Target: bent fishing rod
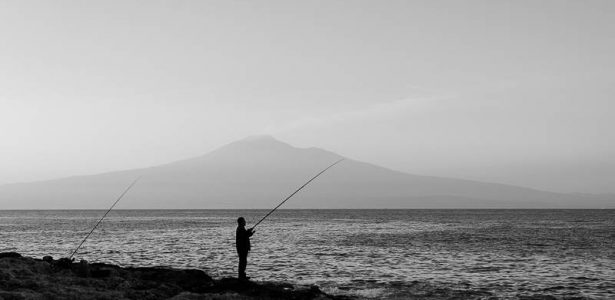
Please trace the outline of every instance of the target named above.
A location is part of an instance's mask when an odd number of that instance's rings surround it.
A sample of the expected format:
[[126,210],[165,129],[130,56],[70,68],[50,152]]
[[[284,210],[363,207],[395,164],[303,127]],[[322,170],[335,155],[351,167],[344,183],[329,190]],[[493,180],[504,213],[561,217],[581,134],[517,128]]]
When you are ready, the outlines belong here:
[[279,204],[268,213],[250,229],[254,229],[258,225],[276,210],[281,206],[288,200],[301,190],[315,179],[332,167],[345,159],[340,159],[321,171],[304,184],[296,190],[286,198]]
[[69,258],[70,259],[74,258],[73,257],[77,252],[80,248],[94,231],[107,215],[124,196],[137,182],[141,177],[139,176],[131,183],[117,199],[113,204],[106,212],[102,217],[95,225],[92,229],[85,237],[77,247],[72,253]]

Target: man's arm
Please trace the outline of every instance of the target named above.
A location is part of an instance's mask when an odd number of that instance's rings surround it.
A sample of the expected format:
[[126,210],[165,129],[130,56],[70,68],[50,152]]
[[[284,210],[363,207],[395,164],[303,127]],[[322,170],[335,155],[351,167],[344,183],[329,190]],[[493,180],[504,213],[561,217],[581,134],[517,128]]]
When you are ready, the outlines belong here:
[[247,231],[248,236],[251,237],[255,232],[254,228],[249,228]]

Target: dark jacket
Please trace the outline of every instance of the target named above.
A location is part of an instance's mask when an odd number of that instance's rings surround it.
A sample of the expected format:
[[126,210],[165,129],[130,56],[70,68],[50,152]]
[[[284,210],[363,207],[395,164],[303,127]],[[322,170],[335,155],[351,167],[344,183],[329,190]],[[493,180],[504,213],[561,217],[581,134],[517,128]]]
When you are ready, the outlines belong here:
[[250,251],[251,248],[250,243],[250,238],[253,234],[254,233],[250,230],[246,230],[244,226],[238,226],[236,232],[236,245],[237,251],[242,252],[246,252]]

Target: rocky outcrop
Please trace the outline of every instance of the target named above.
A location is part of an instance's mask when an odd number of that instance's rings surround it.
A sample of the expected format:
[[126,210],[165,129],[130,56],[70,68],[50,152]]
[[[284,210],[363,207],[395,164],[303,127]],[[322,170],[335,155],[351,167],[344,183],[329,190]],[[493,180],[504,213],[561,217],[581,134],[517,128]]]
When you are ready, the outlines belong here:
[[298,287],[284,283],[243,281],[232,278],[213,279],[201,270],[152,267],[124,268],[114,265],[100,263],[76,262],[66,259],[55,260],[50,257],[39,259],[23,257],[17,253],[0,253],[0,299],[165,299],[185,300],[204,299],[349,299],[345,297],[328,295],[315,286],[309,287]]

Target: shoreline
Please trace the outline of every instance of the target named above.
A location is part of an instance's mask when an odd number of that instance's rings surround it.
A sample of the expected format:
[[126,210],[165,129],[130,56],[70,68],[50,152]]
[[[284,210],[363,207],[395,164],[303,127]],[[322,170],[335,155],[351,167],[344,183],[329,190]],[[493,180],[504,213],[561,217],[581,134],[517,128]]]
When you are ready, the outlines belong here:
[[235,278],[226,278],[214,279],[200,269],[180,269],[164,267],[124,267],[103,263],[74,262],[64,258],[56,260],[48,256],[41,259],[23,256],[14,252],[0,253],[0,299],[163,299],[186,300],[209,299],[291,299],[306,300],[313,299],[350,300],[354,297],[330,295],[321,291],[318,286],[298,286],[282,282],[241,281]]

